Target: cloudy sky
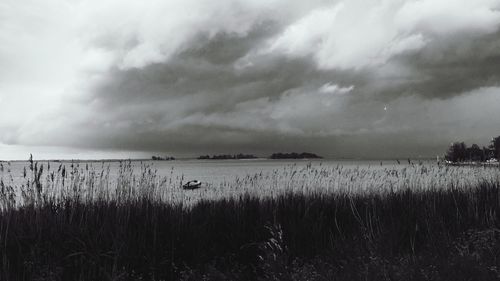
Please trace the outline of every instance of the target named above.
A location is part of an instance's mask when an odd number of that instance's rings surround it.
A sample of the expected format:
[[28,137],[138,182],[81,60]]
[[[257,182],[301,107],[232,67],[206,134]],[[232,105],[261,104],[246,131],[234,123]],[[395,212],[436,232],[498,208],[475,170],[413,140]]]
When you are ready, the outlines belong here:
[[451,141],[458,140],[486,145],[492,137],[500,134],[500,0],[308,0],[300,1],[278,0],[160,0],[138,1],[108,0],[1,0],[0,5],[0,159],[25,159],[30,152],[39,158],[96,158],[149,156],[158,153],[179,156],[194,156],[204,153],[254,153],[263,156],[275,151],[310,151],[329,157],[381,158],[431,156],[442,154]]

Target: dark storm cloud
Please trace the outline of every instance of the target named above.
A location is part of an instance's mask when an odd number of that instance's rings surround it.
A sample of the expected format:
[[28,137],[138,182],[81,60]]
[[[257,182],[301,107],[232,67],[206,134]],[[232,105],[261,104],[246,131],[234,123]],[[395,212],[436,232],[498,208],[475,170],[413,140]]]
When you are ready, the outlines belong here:
[[[417,51],[394,55],[381,64],[372,65],[359,69],[318,67],[313,55],[292,57],[278,53],[251,54],[286,29],[271,20],[254,26],[245,34],[221,32],[210,37],[205,34],[200,34],[192,38],[184,49],[164,63],[154,63],[140,68],[114,69],[107,77],[106,82],[95,89],[92,96],[99,101],[94,109],[96,114],[107,112],[101,118],[107,123],[122,123],[123,127],[109,131],[106,138],[92,137],[85,143],[109,149],[130,149],[152,151],[202,152],[206,150],[219,152],[291,150],[298,149],[312,150],[319,149],[333,155],[374,157],[379,154],[390,155],[414,154],[419,150],[436,153],[436,128],[424,129],[416,121],[440,123],[420,116],[429,112],[428,105],[419,107],[410,103],[425,103],[426,99],[449,99],[480,87],[496,85],[498,78],[495,61],[498,41],[497,33],[476,37],[466,34],[461,38],[435,38]],[[400,109],[391,120],[387,120],[386,104],[394,104]],[[331,95],[325,99],[320,92],[325,85],[330,85]],[[327,99],[339,105],[324,107]],[[432,138],[414,137],[431,133]],[[387,139],[394,143],[387,148]],[[445,137],[442,142],[449,143]],[[429,113],[436,115],[436,110]]]
[[418,52],[410,55],[396,57],[392,61],[407,66],[411,71],[411,76],[384,82],[388,84],[381,90],[390,95],[394,98],[402,94],[415,94],[430,98],[446,99],[482,87],[497,87],[500,82],[500,33],[495,33],[477,37],[469,34],[462,35],[457,38],[447,38],[443,40],[436,40]]

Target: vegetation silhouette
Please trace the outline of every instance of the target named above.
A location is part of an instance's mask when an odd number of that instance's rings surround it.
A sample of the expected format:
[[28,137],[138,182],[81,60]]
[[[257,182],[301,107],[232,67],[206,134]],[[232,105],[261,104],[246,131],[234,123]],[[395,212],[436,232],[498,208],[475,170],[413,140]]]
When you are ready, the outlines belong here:
[[304,152],[300,153],[293,152],[291,153],[274,153],[268,158],[273,159],[320,159],[323,158],[313,153]]
[[208,156],[210,155],[203,155],[198,157],[197,159],[202,160],[221,160],[240,159],[254,159],[258,158],[254,155],[252,154],[243,154],[239,153],[241,154],[236,154],[232,155],[228,154],[216,155]]
[[480,148],[477,144],[473,144],[473,145],[469,147],[463,142],[455,142],[451,144],[446,153],[445,158],[446,160],[454,163],[465,162],[485,162],[493,159],[500,160],[500,136],[498,137],[492,138],[490,145],[487,147]]

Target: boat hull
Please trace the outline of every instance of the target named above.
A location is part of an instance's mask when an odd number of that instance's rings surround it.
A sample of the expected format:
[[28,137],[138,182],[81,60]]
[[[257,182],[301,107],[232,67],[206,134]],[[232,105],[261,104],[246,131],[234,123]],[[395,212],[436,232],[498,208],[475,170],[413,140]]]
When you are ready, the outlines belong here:
[[185,184],[181,187],[184,189],[190,190],[200,188],[201,186],[201,182],[189,182]]

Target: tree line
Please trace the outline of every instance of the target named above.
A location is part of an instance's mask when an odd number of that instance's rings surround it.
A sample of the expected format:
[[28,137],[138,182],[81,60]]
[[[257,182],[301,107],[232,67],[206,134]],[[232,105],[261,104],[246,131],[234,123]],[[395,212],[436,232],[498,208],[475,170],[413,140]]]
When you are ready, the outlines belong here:
[[238,159],[253,159],[258,158],[254,155],[250,154],[243,154],[239,153],[241,154],[229,155],[230,154],[215,155],[211,155],[213,156],[205,155],[200,156],[196,159],[203,160],[219,160]]
[[163,157],[159,156],[152,156],[151,159],[155,161],[175,160],[175,157],[167,156]]
[[304,152],[302,153],[297,153],[294,152],[290,153],[274,153],[268,158],[273,159],[316,159],[323,158],[313,153]]
[[500,136],[493,138],[492,139],[489,146],[480,148],[477,144],[473,144],[469,147],[463,142],[455,142],[450,145],[446,154],[445,159],[452,162],[485,162],[492,159],[500,160]]

